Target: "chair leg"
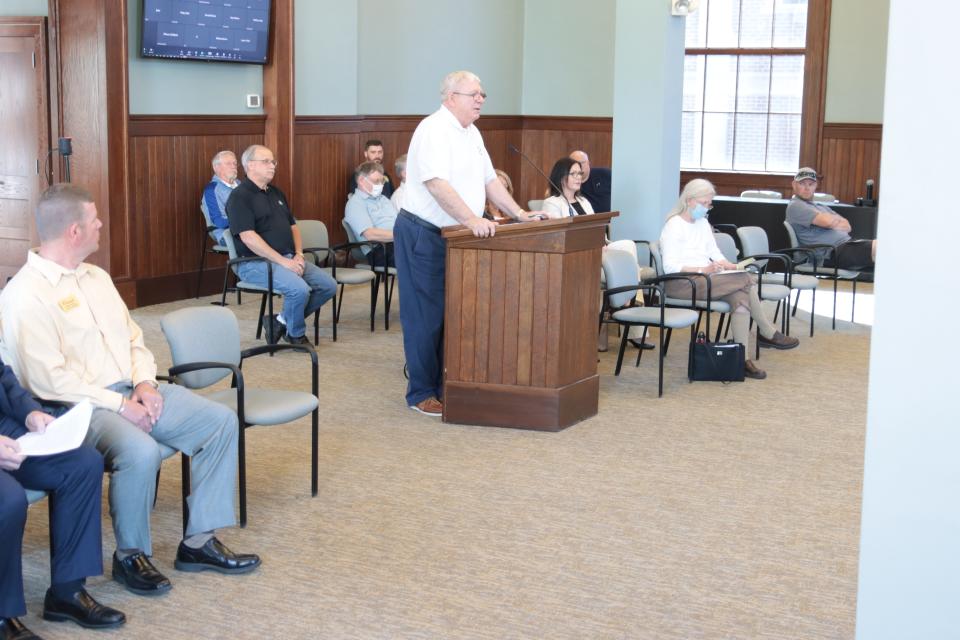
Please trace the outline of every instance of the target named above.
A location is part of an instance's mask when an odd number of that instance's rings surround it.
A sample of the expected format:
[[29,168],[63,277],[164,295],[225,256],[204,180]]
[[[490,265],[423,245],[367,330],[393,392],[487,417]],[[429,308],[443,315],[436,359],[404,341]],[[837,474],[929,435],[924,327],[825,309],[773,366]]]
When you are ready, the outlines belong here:
[[832,325],[832,329],[835,330],[836,328],[836,311],[837,299],[838,285],[838,281],[835,277],[833,280],[833,304]]
[[666,331],[666,341],[663,347],[664,351],[663,353],[664,357],[666,357],[672,335],[672,328],[668,328]]
[[339,295],[335,295],[331,305],[332,311],[332,339],[335,343],[337,340],[337,327],[339,316],[339,305],[342,304],[343,294],[343,285],[339,285]]
[[314,345],[317,345],[319,341],[319,309],[314,312]]
[[247,523],[246,484],[245,453],[245,433],[246,425],[241,424],[239,427],[238,438],[238,471],[239,493],[240,527],[245,527]]
[[380,275],[375,273],[375,278],[371,282],[371,298],[370,321],[370,331],[374,333],[375,327],[375,314],[379,292]]
[[851,323],[855,322],[855,307],[856,289],[857,281],[855,278],[852,282],[852,291],[851,314]]
[[[812,339],[814,332],[815,306],[816,298],[816,288],[811,290],[812,295],[810,317],[810,327],[809,334]],[[797,301],[799,301],[799,293],[798,291]]]
[[319,420],[318,416],[319,412],[319,407],[312,412],[312,445],[311,468],[311,496],[316,497],[318,493],[318,459],[319,437]]
[[181,466],[182,484],[181,489],[183,534],[185,538],[189,519],[189,513],[188,498],[192,490],[191,475],[191,458],[186,454],[181,451]]
[[[255,334],[256,339],[260,339],[262,334],[263,324],[263,317],[265,314],[267,299],[267,294],[263,294],[261,302],[260,309],[258,315],[258,321],[256,335]],[[269,329],[272,336],[272,325]],[[271,322],[272,324],[273,318],[271,313]]]
[[206,245],[206,235],[201,237],[201,256],[195,298],[200,298],[200,290],[202,282],[202,276],[205,264],[205,257],[207,252]]
[[658,398],[662,397],[663,391],[663,370],[665,354],[664,335],[663,327],[660,326],[659,336],[660,342],[658,376]]
[[384,282],[385,304],[384,311],[385,309],[385,330],[389,330],[389,320],[392,297],[396,279],[396,277],[388,273],[383,277],[385,278]]
[[622,362],[624,355],[629,333],[629,331],[623,331],[616,365],[615,370],[615,376],[619,376],[621,370]]
[[[638,349],[638,353],[635,365],[635,368],[639,366],[644,349],[642,347]],[[645,343],[648,330],[648,326],[644,325],[642,334],[641,339],[641,344]]]

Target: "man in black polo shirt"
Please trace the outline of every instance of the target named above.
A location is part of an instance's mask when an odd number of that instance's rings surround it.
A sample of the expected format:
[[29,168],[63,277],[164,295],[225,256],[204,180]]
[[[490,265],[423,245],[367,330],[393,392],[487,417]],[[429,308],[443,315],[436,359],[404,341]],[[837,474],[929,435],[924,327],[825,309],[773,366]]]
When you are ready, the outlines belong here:
[[[312,314],[336,294],[336,284],[332,277],[310,262],[305,261],[302,251],[302,243],[296,220],[290,211],[285,193],[270,184],[274,176],[277,164],[271,150],[261,145],[252,145],[242,154],[241,161],[246,177],[234,190],[226,204],[231,233],[234,237],[238,256],[260,256],[273,263],[273,289],[284,296],[283,310],[274,323],[265,315],[264,322],[268,342],[274,343],[285,333],[285,340],[292,344],[307,344],[305,318]],[[243,280],[262,286],[267,287],[267,264],[262,261],[250,261],[238,264],[238,276]]]

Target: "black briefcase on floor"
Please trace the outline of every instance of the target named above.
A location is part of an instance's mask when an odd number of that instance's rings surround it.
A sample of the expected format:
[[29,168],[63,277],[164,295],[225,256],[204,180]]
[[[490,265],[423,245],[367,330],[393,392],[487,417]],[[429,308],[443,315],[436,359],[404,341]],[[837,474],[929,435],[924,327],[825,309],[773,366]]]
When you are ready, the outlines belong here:
[[691,344],[688,363],[688,380],[693,381],[715,381],[728,382],[744,380],[745,350],[743,344],[734,342],[716,343],[707,341],[704,333],[700,331],[695,342]]

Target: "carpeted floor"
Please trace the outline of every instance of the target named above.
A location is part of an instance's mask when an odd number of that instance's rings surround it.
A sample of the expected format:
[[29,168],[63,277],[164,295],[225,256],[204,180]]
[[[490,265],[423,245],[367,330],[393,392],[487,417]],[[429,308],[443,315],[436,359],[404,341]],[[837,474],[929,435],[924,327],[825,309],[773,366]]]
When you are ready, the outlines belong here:
[[[601,395],[599,416],[556,434],[448,425],[405,408],[401,334],[395,306],[391,331],[368,331],[366,289],[348,291],[337,343],[331,343],[327,312],[321,318],[321,377],[320,494],[309,494],[309,422],[248,431],[249,526],[219,533],[235,550],[260,552],[265,563],[254,575],[182,574],[172,567],[179,536],[179,459],[165,462],[153,525],[156,564],[175,583],[172,593],[156,599],[133,596],[108,579],[114,536],[104,515],[104,559],[108,575],[89,582],[95,597],[128,613],[127,626],[113,632],[94,632],[39,619],[48,577],[46,508],[40,504],[31,508],[24,545],[29,627],[47,638],[317,638],[326,639],[687,638],[814,639],[853,638],[870,329],[844,320],[831,332],[829,318],[817,317],[817,336],[807,338],[807,315],[801,310],[793,326],[802,346],[792,352],[761,352],[768,379],[728,385],[685,382],[686,345],[678,335],[666,362],[664,398],[657,399],[655,351],[613,378],[614,350],[600,355]],[[245,365],[248,383],[309,389],[307,359],[290,354]],[[134,310],[162,369],[169,365],[169,354],[158,324],[163,314],[184,305],[207,304],[208,298]],[[254,344],[257,302],[229,306],[238,315],[245,347]],[[859,288],[858,309],[869,308],[870,285]],[[821,287],[817,311],[829,309],[830,291]]]

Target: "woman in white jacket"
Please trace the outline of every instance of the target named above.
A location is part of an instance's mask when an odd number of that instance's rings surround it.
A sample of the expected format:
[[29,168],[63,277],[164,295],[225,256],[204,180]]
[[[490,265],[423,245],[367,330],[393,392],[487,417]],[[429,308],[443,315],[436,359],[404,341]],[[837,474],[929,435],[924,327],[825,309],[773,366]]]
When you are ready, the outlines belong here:
[[550,196],[543,201],[542,209],[552,220],[570,216],[594,214],[594,212],[589,201],[580,194],[580,188],[585,177],[580,163],[568,157],[563,157],[555,163],[550,174],[550,185],[549,190]]

